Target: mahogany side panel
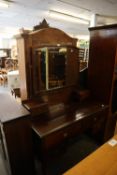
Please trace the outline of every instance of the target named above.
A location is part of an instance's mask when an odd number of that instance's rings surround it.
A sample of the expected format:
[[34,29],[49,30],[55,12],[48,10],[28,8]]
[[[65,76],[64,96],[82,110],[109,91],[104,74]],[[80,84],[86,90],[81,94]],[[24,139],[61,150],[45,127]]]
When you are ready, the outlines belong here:
[[34,173],[34,164],[33,160],[32,143],[31,130],[30,126],[29,119],[23,118],[19,119],[18,119],[11,122],[5,123],[3,126],[4,138],[6,141],[6,145],[8,153],[9,161],[12,175],[24,175],[28,174],[29,175],[33,175]]
[[110,104],[109,103],[110,99],[112,90],[113,76],[114,72],[115,60],[116,53],[117,39],[117,28],[113,28],[115,29],[109,27],[107,28],[99,28],[101,27],[95,29],[91,29],[90,34],[90,43],[89,58],[89,62],[88,66],[89,70],[89,87],[92,95],[95,99],[100,100],[104,103]]
[[105,134],[105,141],[106,141],[114,135],[115,126],[116,122],[116,117],[112,109],[112,101],[114,89],[115,73],[117,64],[117,26],[116,24],[114,25],[110,25],[91,28],[90,29],[90,45],[89,56],[88,75],[88,79],[90,92],[92,97],[97,100],[102,102],[102,104],[108,104],[109,106],[109,110],[108,117],[106,121]]

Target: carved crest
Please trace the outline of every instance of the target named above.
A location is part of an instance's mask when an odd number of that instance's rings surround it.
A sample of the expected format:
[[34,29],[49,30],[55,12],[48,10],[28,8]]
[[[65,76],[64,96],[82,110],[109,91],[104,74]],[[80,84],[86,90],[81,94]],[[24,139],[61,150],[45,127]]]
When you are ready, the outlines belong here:
[[40,30],[38,29],[48,28],[49,26],[49,25],[45,19],[43,19],[42,23],[41,21],[39,25],[34,26],[33,30]]

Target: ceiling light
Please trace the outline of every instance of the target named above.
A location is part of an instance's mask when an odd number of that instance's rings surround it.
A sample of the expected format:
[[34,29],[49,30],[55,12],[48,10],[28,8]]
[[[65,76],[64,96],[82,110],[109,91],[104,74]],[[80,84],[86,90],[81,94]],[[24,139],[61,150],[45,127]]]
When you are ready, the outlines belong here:
[[58,11],[50,10],[49,11],[49,16],[56,19],[61,19],[67,21],[76,23],[80,23],[88,25],[89,23],[89,21],[85,19],[78,17],[74,16],[64,13]]
[[62,0],[56,0],[59,2],[72,6],[86,11],[91,12],[91,10],[80,6],[78,4],[74,4],[71,2],[66,1]]
[[9,4],[8,3],[4,1],[0,1],[0,8],[8,8],[9,6]]

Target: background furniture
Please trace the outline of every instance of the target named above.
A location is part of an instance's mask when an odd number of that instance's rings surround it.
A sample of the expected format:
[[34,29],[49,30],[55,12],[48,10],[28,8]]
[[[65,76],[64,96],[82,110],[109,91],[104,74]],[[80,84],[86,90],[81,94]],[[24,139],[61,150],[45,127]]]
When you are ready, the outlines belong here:
[[20,88],[20,84],[19,75],[19,71],[17,70],[13,71],[8,72],[7,76],[8,80],[8,87],[9,89]]
[[15,96],[15,98],[18,97],[20,98],[20,88],[15,88],[11,89],[11,94]]
[[34,165],[32,147],[32,139],[30,123],[30,115],[28,111],[20,104],[19,104],[13,99],[9,93],[2,93],[4,92],[0,93],[0,98],[2,99],[0,103],[0,127],[1,139],[3,155],[3,159],[9,174],[16,175],[26,175],[26,174],[30,175],[34,175]]
[[7,86],[8,79],[7,78],[7,71],[5,69],[1,69],[0,72],[0,85]]
[[0,68],[5,68],[5,63],[6,59],[11,57],[11,49],[1,48],[0,49]]

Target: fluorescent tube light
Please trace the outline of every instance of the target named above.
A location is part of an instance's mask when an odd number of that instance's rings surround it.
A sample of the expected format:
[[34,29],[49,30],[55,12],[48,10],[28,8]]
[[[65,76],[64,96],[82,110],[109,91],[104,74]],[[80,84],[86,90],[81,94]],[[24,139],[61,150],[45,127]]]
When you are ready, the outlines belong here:
[[9,6],[10,5],[6,2],[2,1],[0,1],[0,8],[8,8]]
[[64,13],[52,10],[49,10],[49,16],[56,19],[61,19],[67,21],[76,23],[80,23],[88,25],[89,23],[89,21],[85,19],[78,17],[74,16]]

